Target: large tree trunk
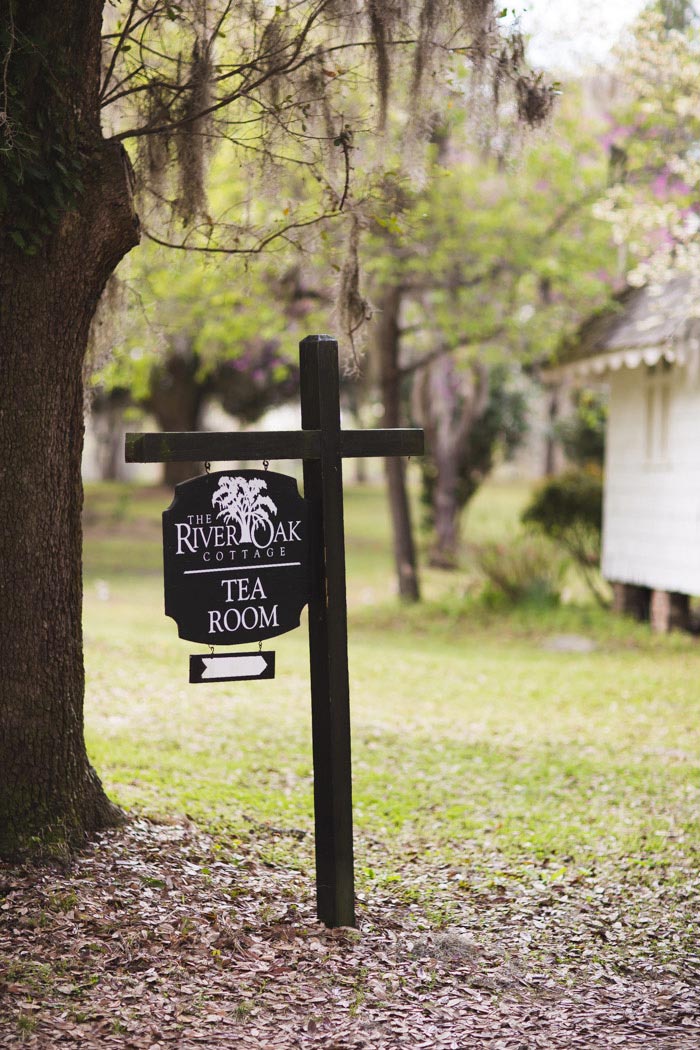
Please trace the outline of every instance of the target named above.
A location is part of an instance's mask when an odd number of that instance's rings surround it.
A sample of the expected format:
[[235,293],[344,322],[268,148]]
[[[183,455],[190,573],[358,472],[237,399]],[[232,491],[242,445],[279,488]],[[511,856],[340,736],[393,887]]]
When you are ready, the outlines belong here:
[[[82,368],[90,323],[104,284],[121,257],[138,241],[138,231],[132,204],[128,163],[122,147],[101,140],[97,104],[99,73],[101,2],[43,4],[27,0],[11,6],[17,40],[40,41],[42,52],[57,58],[50,70],[27,49],[4,69],[13,89],[23,92],[25,129],[39,113],[39,127],[45,127],[45,98],[64,107],[82,155],[82,190],[49,231],[36,254],[28,254],[7,236],[7,224],[0,232],[0,486],[0,635],[2,639],[2,675],[0,679],[0,856],[13,857],[41,849],[62,850],[118,817],[88,761],[83,740],[83,699],[81,542],[83,407]],[[7,26],[11,11],[6,0],[0,0],[0,22]],[[10,199],[6,213],[10,222],[23,202]]]
[[[416,554],[405,474],[405,463],[401,457],[391,457],[384,460],[393,530],[394,552],[400,598],[408,602],[420,601],[420,594]],[[397,288],[389,288],[385,292],[379,305],[376,336],[383,407],[383,426],[389,428],[401,427],[401,417],[399,357],[400,340],[399,317],[401,302],[401,291]]]

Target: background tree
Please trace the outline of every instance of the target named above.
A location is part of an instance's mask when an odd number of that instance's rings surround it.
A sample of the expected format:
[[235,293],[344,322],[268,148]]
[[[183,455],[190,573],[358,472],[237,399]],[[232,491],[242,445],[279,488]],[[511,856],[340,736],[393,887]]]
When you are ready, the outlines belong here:
[[[106,7],[102,0],[0,0],[0,210],[0,383],[5,397],[0,422],[3,502],[0,514],[0,621],[6,670],[0,686],[4,724],[0,744],[0,856],[12,856],[48,841],[69,845],[117,816],[88,761],[82,734],[81,542],[83,399],[82,375],[90,325],[105,284],[121,258],[138,243],[140,223],[134,204],[135,178],[151,190],[141,196],[142,225],[152,239],[215,253],[260,252],[275,239],[291,238],[320,215],[309,207],[285,215],[284,201],[262,202],[262,186],[272,190],[278,165],[297,164],[301,177],[322,182],[328,215],[342,211],[350,191],[350,139],[384,124],[397,63],[406,67],[412,142],[419,142],[427,91],[445,82],[435,63],[466,56],[481,77],[511,87],[522,113],[536,117],[552,102],[546,85],[520,70],[520,49],[497,43],[498,29],[491,4],[481,0],[380,5],[373,0],[340,4],[335,0],[300,0],[271,6],[227,0],[129,0]],[[206,156],[217,140],[249,178],[245,197],[226,213],[210,215],[206,200]],[[352,105],[345,88],[373,70],[377,104],[365,118]],[[167,214],[179,217],[185,228],[167,227]],[[323,163],[330,150],[338,164]]]
[[[572,330],[589,311],[607,301],[614,285],[615,257],[606,224],[594,219],[590,208],[608,184],[607,156],[596,136],[593,119],[583,126],[584,93],[572,87],[566,106],[544,141],[536,143],[506,164],[503,156],[474,154],[455,119],[435,129],[426,185],[420,192],[395,174],[386,174],[381,195],[368,206],[361,255],[377,317],[371,344],[377,365],[386,426],[404,423],[411,379],[417,384],[413,405],[427,438],[425,494],[433,500],[430,516],[436,528],[431,560],[444,566],[454,565],[461,510],[491,467],[497,445],[510,450],[522,434],[522,378],[518,392],[518,371],[547,361],[557,349],[563,332]],[[403,474],[392,464],[389,486],[401,596],[410,600],[419,596]]]
[[429,562],[436,567],[450,569],[456,567],[459,553],[459,526],[461,513],[493,468],[496,454],[500,453],[506,458],[517,448],[526,432],[526,396],[518,369],[503,363],[489,366],[478,360],[460,365],[456,354],[443,355],[415,375],[413,397],[414,413],[425,429],[427,451],[421,462],[422,499],[427,509],[427,521],[435,535]]
[[[298,391],[298,371],[294,348],[304,326],[319,327],[318,303],[324,299],[309,282],[299,261],[284,258],[280,266],[259,260],[242,274],[237,260],[213,260],[198,253],[184,253],[176,270],[168,264],[171,251],[150,243],[120,273],[123,307],[117,324],[109,315],[93,349],[93,369],[91,380],[97,412],[106,404],[134,405],[152,414],[161,430],[182,431],[202,429],[205,408],[213,400],[242,423],[253,423],[268,409],[291,399]],[[164,482],[171,486],[198,472],[192,463],[164,464]]]

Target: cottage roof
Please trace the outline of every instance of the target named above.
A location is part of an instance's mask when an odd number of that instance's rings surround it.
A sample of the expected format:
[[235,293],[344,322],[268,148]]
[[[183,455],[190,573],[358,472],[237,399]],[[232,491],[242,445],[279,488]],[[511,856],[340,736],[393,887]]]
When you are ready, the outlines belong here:
[[634,368],[642,364],[653,365],[663,358],[670,362],[685,363],[689,352],[700,349],[700,287],[693,277],[684,275],[675,278],[662,285],[648,285],[641,288],[629,287],[615,297],[611,305],[586,320],[560,355],[557,370],[576,375],[601,375],[610,370],[618,370],[623,367]]

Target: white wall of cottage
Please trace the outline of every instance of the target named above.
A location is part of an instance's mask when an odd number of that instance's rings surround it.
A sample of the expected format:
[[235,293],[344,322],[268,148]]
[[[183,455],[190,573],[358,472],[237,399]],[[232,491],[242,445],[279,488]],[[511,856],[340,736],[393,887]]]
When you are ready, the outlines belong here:
[[652,371],[642,364],[635,368],[622,368],[610,375],[610,399],[606,456],[602,570],[606,579],[695,595],[700,594],[700,381],[686,365],[658,366]]

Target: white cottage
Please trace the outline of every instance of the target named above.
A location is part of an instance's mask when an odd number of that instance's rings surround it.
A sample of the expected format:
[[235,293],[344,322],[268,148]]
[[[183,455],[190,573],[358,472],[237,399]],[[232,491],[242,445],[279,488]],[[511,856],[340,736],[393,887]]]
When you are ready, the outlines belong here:
[[581,381],[606,381],[610,394],[605,468],[602,573],[613,584],[616,608],[651,620],[657,631],[687,625],[690,595],[700,595],[700,286],[684,276],[658,288],[629,289],[619,297],[616,310],[593,318],[584,325],[563,369]]

